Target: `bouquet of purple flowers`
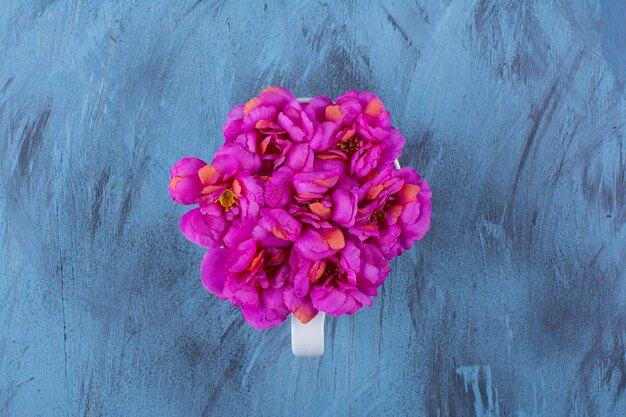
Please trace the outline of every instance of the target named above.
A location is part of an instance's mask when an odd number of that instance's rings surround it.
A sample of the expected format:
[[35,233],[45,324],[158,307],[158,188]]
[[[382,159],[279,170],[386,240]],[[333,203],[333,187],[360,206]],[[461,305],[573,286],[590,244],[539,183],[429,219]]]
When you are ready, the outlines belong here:
[[333,101],[324,96],[300,101],[283,87],[268,87],[245,104],[236,106],[228,115],[223,130],[225,140],[210,164],[193,157],[183,158],[173,166],[170,175],[169,194],[179,204],[196,206],[180,218],[180,229],[187,239],[208,249],[202,263],[202,282],[210,292],[240,308],[245,320],[260,330],[281,324],[291,312],[303,323],[307,323],[320,311],[335,316],[355,313],[364,305],[370,306],[390,270],[388,263],[424,236],[430,227],[431,211],[431,193],[428,183],[411,167],[398,168],[393,164],[401,154],[404,141],[398,130],[391,125],[390,115],[379,98],[368,92],[349,91]]

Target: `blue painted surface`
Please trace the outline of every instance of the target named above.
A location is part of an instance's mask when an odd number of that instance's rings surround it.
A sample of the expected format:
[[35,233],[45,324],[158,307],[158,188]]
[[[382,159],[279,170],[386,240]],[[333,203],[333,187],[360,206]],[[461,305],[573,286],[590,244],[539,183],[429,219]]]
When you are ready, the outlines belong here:
[[[0,28],[0,196],[0,416],[533,416],[626,416],[626,151],[624,144],[626,101],[626,3],[606,0],[597,2],[387,2],[383,4],[319,2],[184,2],[175,7],[155,2],[0,2]],[[382,97],[408,142],[401,162],[416,167],[429,180],[435,196],[431,234],[393,264],[393,270],[373,308],[327,322],[327,353],[320,359],[297,359],[290,354],[288,324],[261,333],[244,324],[237,311],[204,291],[199,278],[201,250],[183,239],[176,227],[183,208],[170,202],[166,190],[168,169],[186,154],[209,158],[220,144],[220,128],[229,109],[272,84],[284,85],[299,96],[336,95],[353,88],[372,90]]]

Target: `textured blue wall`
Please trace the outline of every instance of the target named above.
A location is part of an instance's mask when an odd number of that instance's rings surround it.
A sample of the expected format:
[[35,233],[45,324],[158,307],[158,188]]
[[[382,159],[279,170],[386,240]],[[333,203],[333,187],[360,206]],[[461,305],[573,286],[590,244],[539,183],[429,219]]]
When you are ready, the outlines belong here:
[[[609,0],[589,3],[507,2],[306,2],[189,2],[167,7],[165,2],[0,2],[0,302],[0,416],[542,416],[626,416],[626,92],[626,2]],[[283,85],[299,96],[336,95],[353,88],[372,90],[382,97],[408,142],[401,163],[413,165],[427,177],[435,194],[431,234],[393,264],[393,270],[373,308],[327,322],[327,353],[318,359],[296,359],[290,353],[288,325],[260,333],[245,324],[237,311],[204,291],[198,274],[202,251],[182,237],[176,225],[183,208],[172,203],[166,191],[169,167],[183,155],[210,157],[221,141],[221,126],[228,110],[271,84]]]

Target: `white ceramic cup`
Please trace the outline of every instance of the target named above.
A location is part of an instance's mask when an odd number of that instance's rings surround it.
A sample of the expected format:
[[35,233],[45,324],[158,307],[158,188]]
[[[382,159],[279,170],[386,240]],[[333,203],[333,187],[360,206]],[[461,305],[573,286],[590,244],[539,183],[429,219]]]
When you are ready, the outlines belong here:
[[292,353],[296,356],[304,357],[321,356],[324,352],[324,331],[325,313],[319,312],[313,319],[306,324],[301,323],[298,318],[291,314],[291,341]]
[[[304,357],[312,357],[324,355],[324,331],[325,313],[319,312],[312,320],[305,324],[302,323],[291,313],[291,342],[292,352],[295,356]],[[308,104],[312,98],[298,98],[298,102],[302,104]],[[398,160],[394,160],[394,165],[396,169],[401,169]]]

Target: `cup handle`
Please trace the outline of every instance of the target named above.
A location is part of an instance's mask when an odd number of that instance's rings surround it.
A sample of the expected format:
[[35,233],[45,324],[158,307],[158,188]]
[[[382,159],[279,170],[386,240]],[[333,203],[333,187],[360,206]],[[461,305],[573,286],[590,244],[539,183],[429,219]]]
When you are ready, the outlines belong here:
[[325,313],[319,312],[314,318],[306,324],[303,324],[291,313],[291,343],[292,351],[295,356],[305,357],[320,356],[324,353],[324,329]]

